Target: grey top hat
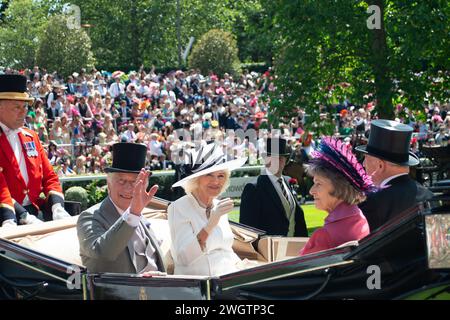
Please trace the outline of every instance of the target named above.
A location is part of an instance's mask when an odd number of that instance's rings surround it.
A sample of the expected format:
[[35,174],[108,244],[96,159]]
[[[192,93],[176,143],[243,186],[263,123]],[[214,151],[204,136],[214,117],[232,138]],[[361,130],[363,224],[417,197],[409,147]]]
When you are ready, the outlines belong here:
[[413,130],[410,126],[395,121],[387,120],[373,120],[371,124],[369,140],[367,145],[356,147],[356,150],[393,163],[404,166],[414,166],[420,163],[417,157],[409,152],[411,138]]

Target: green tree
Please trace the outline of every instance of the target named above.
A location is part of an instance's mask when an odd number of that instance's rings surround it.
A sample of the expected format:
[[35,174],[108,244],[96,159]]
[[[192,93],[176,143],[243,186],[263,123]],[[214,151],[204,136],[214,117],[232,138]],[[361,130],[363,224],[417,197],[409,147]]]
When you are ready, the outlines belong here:
[[235,75],[240,72],[240,62],[238,58],[238,51],[236,41],[231,33],[216,29],[214,29],[209,31],[199,39],[193,48],[190,56],[189,57],[189,66],[193,68],[199,68],[203,74],[208,74],[210,70],[215,72],[221,76],[225,73],[231,73]]
[[273,12],[273,8],[269,6],[267,7],[262,6],[260,0],[237,1],[230,5],[235,13],[231,31],[236,35],[239,52],[239,57],[242,62],[264,62],[269,65],[272,63],[273,49],[273,43],[275,39],[275,35],[272,31],[273,27],[272,22]]
[[78,6],[80,10],[81,26],[86,27],[86,30],[91,40],[93,53],[96,60],[98,68],[110,70],[121,69],[129,70],[138,68],[142,62],[140,46],[142,30],[144,26],[144,18],[147,13],[147,9],[143,5],[147,2],[140,0],[106,1],[107,0],[72,0],[71,3]]
[[38,65],[45,68],[50,71],[58,71],[61,75],[66,76],[70,75],[73,71],[82,68],[92,68],[94,65],[93,55],[91,51],[91,42],[89,37],[83,29],[79,28],[68,28],[68,17],[64,15],[54,15],[49,19],[47,27],[42,36],[39,46],[36,59]]
[[[251,59],[264,60],[270,53],[271,43],[260,29],[262,22],[257,19],[264,18],[263,9],[259,4],[260,0],[241,1],[229,0],[218,1],[202,0],[126,0],[113,2],[104,0],[72,0],[71,3],[80,6],[82,25],[90,24],[89,33],[91,38],[94,55],[98,62],[98,67],[111,70],[119,68],[126,70],[137,69],[142,64],[149,67],[153,64],[161,67],[168,66],[172,67],[183,66],[185,62],[180,59],[192,36],[197,40],[210,29],[219,29],[231,32],[238,36],[238,46],[243,47],[244,59]],[[260,44],[265,46],[259,50]]]
[[4,13],[6,10],[9,4],[9,1],[0,1],[0,23],[2,22],[4,17]]
[[2,14],[2,22],[0,25],[0,64],[10,67],[20,69],[32,67],[35,63],[35,56],[39,43],[39,39],[47,23],[46,16],[46,11],[39,2],[31,0],[17,0],[9,2],[7,8]]
[[[357,104],[368,103],[367,97],[377,100],[377,110],[380,117],[393,118],[393,103],[401,101],[412,109],[421,107],[427,99],[444,99],[448,85],[449,49],[448,38],[449,30],[448,17],[450,5],[447,1],[436,0],[424,1],[393,1],[383,0],[361,1],[343,0],[339,1],[327,0],[282,0],[274,1],[262,0],[264,6],[272,8],[274,13],[272,21],[276,35],[275,48],[275,65],[277,96],[281,98],[283,108],[278,108],[284,112],[289,112],[298,107],[305,107],[310,115],[310,119],[318,120],[320,112],[328,110],[324,107],[342,101],[346,98]],[[371,4],[380,8],[380,28],[368,28],[371,16],[375,13],[366,12]]]

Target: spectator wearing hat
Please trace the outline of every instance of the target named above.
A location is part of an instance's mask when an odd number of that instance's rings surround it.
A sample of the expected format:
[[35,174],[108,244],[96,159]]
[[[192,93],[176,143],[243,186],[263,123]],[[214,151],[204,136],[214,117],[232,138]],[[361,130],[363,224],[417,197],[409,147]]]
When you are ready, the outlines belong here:
[[281,174],[290,155],[290,151],[287,146],[287,140],[280,138],[268,138],[265,142],[267,155],[265,169],[258,178],[256,183],[250,183],[245,186],[241,197],[240,218],[240,223],[248,225],[266,231],[268,235],[274,235],[304,237],[308,235],[303,211],[300,206],[288,182],[288,177]]
[[147,221],[142,215],[142,211],[152,199],[159,186],[152,186],[148,193],[146,190],[151,172],[144,169],[147,149],[143,144],[118,143],[112,146],[113,159],[112,166],[105,169],[107,173],[107,181],[108,195],[106,199],[81,213],[77,223],[77,231],[80,247],[80,254],[83,264],[89,272],[135,273],[136,274],[166,272],[158,240]]
[[[45,221],[60,219],[71,216],[63,209],[64,199],[60,183],[35,132],[23,127],[25,115],[27,110],[26,104],[33,101],[26,92],[26,77],[19,75],[0,75],[0,82],[0,190],[0,225],[28,224],[42,222],[36,217],[41,209]],[[19,214],[21,215],[16,217],[13,207],[15,201],[27,210]],[[42,192],[45,196],[45,200],[40,197]]]
[[409,167],[419,165],[419,160],[415,155],[409,152],[410,143],[413,129],[411,127],[391,120],[373,120],[371,124],[369,140],[367,145],[356,147],[356,150],[364,153],[364,166],[367,172],[371,176],[374,183],[380,190],[367,196],[367,200],[359,205],[367,219],[372,232],[407,209],[411,208],[418,203],[430,199],[433,195],[430,191],[409,177]]

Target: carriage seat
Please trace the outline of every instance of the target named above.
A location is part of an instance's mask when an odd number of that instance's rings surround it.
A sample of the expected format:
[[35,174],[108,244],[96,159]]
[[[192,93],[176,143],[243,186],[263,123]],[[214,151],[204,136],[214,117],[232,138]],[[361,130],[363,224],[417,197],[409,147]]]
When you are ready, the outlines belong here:
[[[18,232],[16,236],[10,235],[8,239],[23,246],[61,260],[74,265],[83,266],[81,258],[79,254],[79,242],[76,227],[76,220],[69,222],[66,228],[54,230],[55,228],[49,228],[49,222],[38,225],[42,228],[40,234],[36,228],[37,226],[34,227],[35,231],[31,234],[24,234],[20,230],[22,226],[17,227]],[[149,219],[152,229],[159,240],[162,240],[160,247],[163,255],[164,264],[168,274],[172,274],[174,269],[172,257],[170,253],[170,245],[171,247],[169,227],[166,219]]]

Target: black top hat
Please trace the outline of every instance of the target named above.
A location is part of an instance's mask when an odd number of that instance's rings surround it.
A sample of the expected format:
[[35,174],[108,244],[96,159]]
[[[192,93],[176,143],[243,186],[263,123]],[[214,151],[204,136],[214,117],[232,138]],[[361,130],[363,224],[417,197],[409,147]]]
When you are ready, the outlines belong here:
[[26,86],[27,82],[27,78],[22,75],[17,75],[0,75],[0,99],[5,100],[33,101],[34,99],[29,97],[27,93],[27,88]]
[[411,138],[413,130],[410,126],[395,121],[387,120],[373,120],[371,124],[369,139],[367,146],[360,146],[356,147],[356,150],[384,160],[400,165],[407,166],[414,166],[419,164],[419,160],[409,152]]
[[112,154],[113,162],[111,167],[105,168],[105,172],[112,172],[135,173],[139,173],[141,169],[145,167],[147,148],[144,144],[130,143],[117,143],[112,146]]
[[[267,138],[266,143],[267,156],[289,156],[291,152],[290,148],[287,144],[287,140],[286,140],[282,138]],[[271,149],[274,148],[273,150]]]

